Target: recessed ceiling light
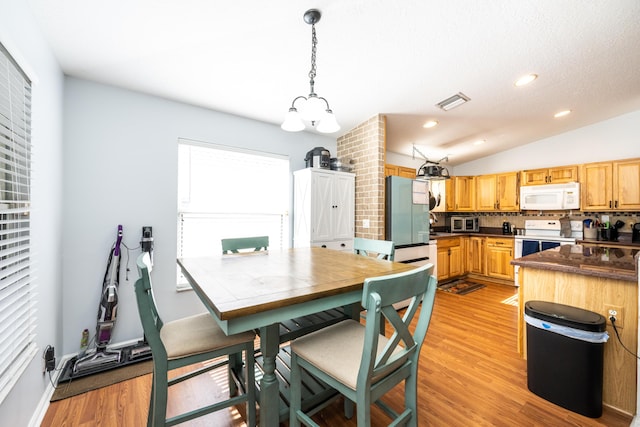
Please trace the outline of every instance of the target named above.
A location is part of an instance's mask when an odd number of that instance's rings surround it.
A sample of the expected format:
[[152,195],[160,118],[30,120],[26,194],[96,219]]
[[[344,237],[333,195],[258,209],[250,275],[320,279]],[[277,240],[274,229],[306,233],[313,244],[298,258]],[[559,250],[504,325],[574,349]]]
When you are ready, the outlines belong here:
[[528,74],[526,75],[521,77],[515,82],[515,86],[519,87],[524,86],[534,81],[539,76],[536,74]]
[[485,143],[487,141],[483,139],[479,139],[481,140],[477,140],[473,142],[473,145],[480,145]]
[[555,116],[553,117],[558,118],[563,117],[569,115],[571,112],[571,110],[564,110],[559,112],[553,115]]
[[434,120],[429,120],[423,124],[423,128],[431,128],[436,126],[437,124],[438,126],[438,121]]
[[435,105],[445,111],[448,111],[469,101],[471,99],[463,93],[459,92],[459,93],[448,98]]

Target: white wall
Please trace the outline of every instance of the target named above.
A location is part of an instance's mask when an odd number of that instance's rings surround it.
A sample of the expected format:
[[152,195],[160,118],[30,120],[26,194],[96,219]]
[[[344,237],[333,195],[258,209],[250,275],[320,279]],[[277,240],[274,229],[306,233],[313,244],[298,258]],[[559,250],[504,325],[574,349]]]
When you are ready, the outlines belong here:
[[61,249],[62,181],[62,106],[63,76],[50,50],[36,25],[25,1],[10,1],[0,0],[0,40],[32,80],[32,132],[33,154],[31,242],[38,292],[36,341],[38,345],[38,353],[9,395],[0,406],[0,426],[24,426],[28,425],[49,382],[48,376],[43,375],[41,354],[46,345],[54,345],[57,356],[61,355],[62,329],[61,317],[62,283],[60,255]]
[[640,157],[640,110],[607,120],[569,132],[548,138],[471,162],[450,168],[452,175],[478,175],[509,171],[513,171],[543,167],[557,166]]
[[[324,146],[335,154],[336,142],[333,138],[307,133],[286,133],[276,126],[104,85],[68,77],[65,81],[64,126],[65,200],[63,234],[63,273],[64,277],[63,314],[63,352],[69,353],[78,351],[82,329],[87,328],[93,332],[104,273],[110,248],[116,237],[116,226],[121,223],[124,228],[124,242],[130,249],[138,246],[143,225],[152,225],[155,244],[154,285],[158,304],[166,321],[204,309],[193,292],[175,293],[177,194],[177,142],[180,137],[271,152],[290,156],[292,170],[303,168],[305,153],[316,146]],[[133,292],[133,285],[137,276],[135,260],[140,250],[132,250],[129,254],[129,279],[120,281],[118,315],[112,342],[120,342],[140,337],[142,333]],[[249,174],[260,180],[260,170],[237,171]],[[126,250],[120,268],[125,269]],[[222,182],[211,185],[226,185]]]

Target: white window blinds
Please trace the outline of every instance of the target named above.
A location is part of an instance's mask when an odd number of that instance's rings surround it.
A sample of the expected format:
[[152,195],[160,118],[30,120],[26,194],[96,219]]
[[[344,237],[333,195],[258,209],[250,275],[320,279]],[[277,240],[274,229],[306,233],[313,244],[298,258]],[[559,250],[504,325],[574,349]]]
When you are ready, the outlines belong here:
[[36,353],[35,332],[36,321],[35,314],[35,296],[31,266],[30,228],[31,126],[31,82],[0,43],[0,403],[4,399]]

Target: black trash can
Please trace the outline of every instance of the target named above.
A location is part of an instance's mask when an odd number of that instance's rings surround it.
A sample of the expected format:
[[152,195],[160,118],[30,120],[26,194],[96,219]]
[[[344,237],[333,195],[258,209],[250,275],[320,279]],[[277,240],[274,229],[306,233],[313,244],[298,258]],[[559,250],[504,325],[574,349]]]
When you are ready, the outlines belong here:
[[597,313],[566,305],[542,301],[527,301],[525,305],[525,316],[527,336],[527,353],[528,387],[530,391],[543,398],[562,407],[591,418],[599,418],[602,414],[603,366],[604,344],[608,339],[605,317]]

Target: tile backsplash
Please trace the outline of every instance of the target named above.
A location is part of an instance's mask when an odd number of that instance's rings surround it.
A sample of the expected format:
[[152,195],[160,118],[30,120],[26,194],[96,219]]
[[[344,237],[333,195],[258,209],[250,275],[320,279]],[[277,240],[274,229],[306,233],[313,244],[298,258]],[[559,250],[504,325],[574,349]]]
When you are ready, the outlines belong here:
[[[553,212],[538,214],[527,214],[519,212],[499,213],[435,213],[438,222],[432,225],[435,227],[450,227],[449,217],[454,216],[479,216],[479,227],[494,228],[498,228],[502,227],[502,223],[506,221],[518,228],[523,228],[525,220],[534,219],[558,219],[565,216],[567,213]],[[581,221],[588,218],[594,219],[598,218],[601,219],[603,215],[609,215],[610,224],[620,220],[626,224],[619,231],[626,233],[631,233],[632,224],[640,222],[640,212],[590,212],[586,213],[580,212],[569,212],[569,219],[574,220]]]

